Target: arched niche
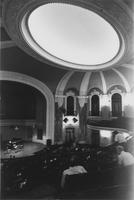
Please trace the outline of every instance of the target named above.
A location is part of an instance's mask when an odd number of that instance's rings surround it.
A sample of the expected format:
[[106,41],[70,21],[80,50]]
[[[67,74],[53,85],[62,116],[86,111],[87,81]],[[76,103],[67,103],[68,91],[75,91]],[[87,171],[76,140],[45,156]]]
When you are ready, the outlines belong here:
[[67,115],[74,115],[74,97],[72,96],[68,96],[67,99]]
[[120,117],[122,114],[122,96],[118,93],[114,93],[112,96],[112,116],[115,117]]
[[74,90],[70,89],[68,89],[65,93],[65,108],[66,112],[65,115],[71,115],[69,116],[73,115],[71,116],[75,115],[76,111],[76,94]]
[[113,110],[112,107],[112,96],[117,93],[118,94],[121,96],[121,115],[119,116],[124,116],[125,112],[124,114],[124,105],[125,101],[124,103],[125,94],[127,93],[124,87],[123,87],[119,85],[113,85],[108,91],[109,101],[110,99],[110,105],[109,103],[110,107],[110,116],[113,117],[112,110]]
[[[89,116],[100,116],[101,108],[101,100],[100,102],[101,98],[100,100],[101,95],[103,95],[103,92],[98,88],[91,88],[90,90],[89,88],[88,95],[89,95],[88,97],[88,101],[89,103],[88,104]],[[98,96],[97,97],[92,97],[94,96]],[[94,99],[94,98],[95,98],[95,102]],[[98,110],[99,108],[99,111],[97,111]],[[96,111],[95,110],[96,108]]]
[[44,96],[46,99],[47,106],[46,113],[46,135],[47,136],[43,137],[44,143],[45,143],[47,139],[51,139],[53,143],[54,141],[54,98],[52,93],[48,87],[45,84],[38,80],[32,77],[21,73],[6,71],[0,71],[0,80],[12,81],[21,83],[26,84],[35,88],[41,92]]
[[99,106],[100,102],[99,101],[99,96],[95,94],[95,95],[92,96],[91,101],[91,115],[94,116],[99,116],[99,109],[100,111]]

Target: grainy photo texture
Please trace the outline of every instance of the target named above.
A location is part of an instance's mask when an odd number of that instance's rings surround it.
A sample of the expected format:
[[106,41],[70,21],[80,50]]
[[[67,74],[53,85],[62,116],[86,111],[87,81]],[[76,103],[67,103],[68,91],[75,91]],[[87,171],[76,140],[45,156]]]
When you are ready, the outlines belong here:
[[64,199],[95,200],[134,200],[134,194],[134,32],[134,0],[1,0],[0,5],[0,51],[1,58],[0,73],[0,133],[1,141],[0,154],[1,182],[0,187],[2,200],[35,200],[45,199],[60,200]]

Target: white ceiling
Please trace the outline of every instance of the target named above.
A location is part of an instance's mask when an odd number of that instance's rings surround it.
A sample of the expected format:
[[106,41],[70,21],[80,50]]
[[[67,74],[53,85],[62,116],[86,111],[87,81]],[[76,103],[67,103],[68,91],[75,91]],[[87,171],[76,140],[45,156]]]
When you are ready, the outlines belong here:
[[36,42],[45,52],[45,57],[51,60],[52,57],[61,60],[79,65],[99,65],[108,62],[114,58],[117,54],[120,47],[120,43],[118,35],[114,28],[103,18],[99,15],[89,10],[76,6],[67,4],[57,3],[51,4],[46,4],[39,7],[34,10],[30,15],[28,19],[28,26],[31,34],[33,38]]

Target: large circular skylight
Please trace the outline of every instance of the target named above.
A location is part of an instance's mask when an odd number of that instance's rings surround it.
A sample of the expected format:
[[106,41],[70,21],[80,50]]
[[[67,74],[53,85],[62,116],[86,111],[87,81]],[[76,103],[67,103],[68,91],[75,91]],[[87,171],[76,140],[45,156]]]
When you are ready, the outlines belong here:
[[[42,56],[51,61],[57,64],[72,68],[81,69],[94,69],[108,67],[107,63],[115,59],[119,53],[120,46],[120,42],[119,37],[117,33],[110,23],[109,23],[103,18],[99,15],[94,12],[84,8],[73,5],[60,3],[48,3],[37,8],[30,13],[28,17],[23,18],[22,25],[22,30],[26,40],[35,51]],[[28,30],[27,33],[24,29],[24,24],[27,23]]]

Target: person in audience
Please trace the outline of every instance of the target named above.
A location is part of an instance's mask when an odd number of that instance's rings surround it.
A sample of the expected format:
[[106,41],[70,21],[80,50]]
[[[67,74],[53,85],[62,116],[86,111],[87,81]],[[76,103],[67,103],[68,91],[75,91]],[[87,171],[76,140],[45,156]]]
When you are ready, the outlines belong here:
[[123,133],[117,131],[115,137],[115,142],[122,143],[126,142],[126,138],[124,137]]
[[134,156],[129,152],[124,151],[124,147],[120,145],[119,144],[116,148],[116,149],[118,156],[118,164],[121,166],[125,166],[123,167],[130,166],[134,166]]
[[119,167],[121,167],[119,171],[118,169],[118,177],[117,175],[119,183],[121,182],[121,184],[125,184],[129,185],[128,184],[132,186],[134,182],[134,176],[133,178],[134,170],[134,156],[129,152],[124,151],[124,147],[119,145],[116,148],[118,156],[118,163]]
[[61,188],[64,188],[66,176],[69,175],[79,174],[83,174],[87,173],[86,169],[82,166],[81,165],[77,165],[76,158],[77,157],[73,156],[72,157],[70,160],[70,167],[67,169],[63,171],[61,181]]
[[115,136],[115,140],[116,144],[122,145],[125,149],[126,151],[127,147],[127,140],[123,133],[117,131],[116,135]]
[[73,142],[71,146],[71,150],[74,150],[77,146],[76,142]]

